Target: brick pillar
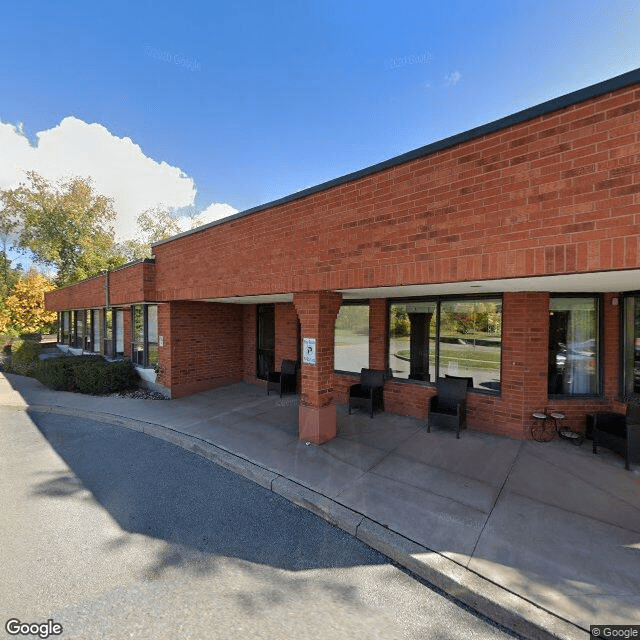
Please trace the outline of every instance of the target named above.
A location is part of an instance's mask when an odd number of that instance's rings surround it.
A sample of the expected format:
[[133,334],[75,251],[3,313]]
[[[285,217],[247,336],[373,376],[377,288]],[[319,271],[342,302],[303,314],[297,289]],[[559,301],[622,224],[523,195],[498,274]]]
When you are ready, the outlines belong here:
[[369,299],[369,368],[377,370],[386,370],[387,366],[387,347],[388,339],[387,330],[388,320],[387,299]]
[[276,370],[279,370],[283,359],[298,360],[298,319],[294,305],[291,303],[275,303],[275,358]]
[[170,390],[172,383],[171,374],[172,370],[171,345],[171,303],[158,304],[158,337],[162,336],[162,346],[158,346],[158,356],[159,370],[157,382]]
[[257,305],[252,304],[250,305],[244,305],[243,312],[243,379],[246,381],[257,383],[256,372],[257,325]]
[[132,347],[131,345],[132,337],[132,323],[131,312],[132,306],[125,306],[120,308],[123,310],[123,327],[124,357],[130,359]]
[[314,292],[296,293],[293,300],[301,325],[301,339],[311,338],[316,340],[316,364],[305,364],[303,355],[301,382],[301,402],[299,412],[299,438],[321,444],[336,436],[336,410],[333,401],[334,351],[334,337],[335,321],[340,308],[342,297],[340,293],[328,291]]
[[603,297],[603,338],[604,342],[603,349],[603,370],[604,374],[603,385],[603,392],[606,399],[612,402],[616,401],[620,395],[620,344],[621,326],[620,303],[621,299],[617,293],[606,293]]
[[505,292],[503,296],[502,365],[501,396],[492,421],[501,426],[502,431],[518,439],[529,438],[532,411],[543,410],[547,405],[549,321],[549,294],[545,292]]

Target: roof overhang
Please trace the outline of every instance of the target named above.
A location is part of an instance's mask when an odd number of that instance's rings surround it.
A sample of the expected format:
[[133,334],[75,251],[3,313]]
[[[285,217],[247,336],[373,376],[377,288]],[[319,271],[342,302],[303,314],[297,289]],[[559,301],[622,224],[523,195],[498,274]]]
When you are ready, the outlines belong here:
[[[504,292],[521,292],[525,291],[559,293],[594,293],[640,291],[640,270],[618,270],[598,272],[519,278],[426,284],[350,289],[339,289],[345,300],[353,300],[377,298],[391,298],[483,294],[500,294]],[[252,304],[292,302],[294,293],[279,293],[262,295],[207,299],[206,301],[239,304]]]

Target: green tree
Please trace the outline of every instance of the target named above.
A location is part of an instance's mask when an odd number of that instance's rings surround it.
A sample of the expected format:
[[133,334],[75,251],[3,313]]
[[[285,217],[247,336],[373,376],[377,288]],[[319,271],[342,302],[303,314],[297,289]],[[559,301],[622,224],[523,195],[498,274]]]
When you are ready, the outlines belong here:
[[[132,239],[126,240],[119,245],[120,251],[129,261],[150,257],[152,253],[152,244],[169,238],[183,231],[183,227],[179,223],[177,218],[172,211],[164,207],[159,206],[147,210],[138,215],[137,220],[140,239]],[[193,228],[201,223],[196,213],[192,213],[186,217],[190,220],[189,227]]]
[[405,308],[398,305],[392,305],[391,310],[390,326],[389,329],[391,334],[395,337],[399,337],[408,336],[410,333],[410,324],[408,315],[404,309]]
[[0,312],[6,298],[21,275],[21,267],[13,268],[11,261],[8,256],[9,249],[13,248],[15,238],[18,227],[18,220],[6,206],[3,192],[0,192]]
[[116,244],[112,225],[115,215],[111,199],[94,193],[90,179],[74,178],[54,185],[34,172],[27,172],[27,183],[16,188],[2,192],[5,216],[19,224],[18,246],[32,253],[36,262],[56,271],[56,285],[65,286],[96,275],[103,269],[111,269],[122,265],[126,260]]

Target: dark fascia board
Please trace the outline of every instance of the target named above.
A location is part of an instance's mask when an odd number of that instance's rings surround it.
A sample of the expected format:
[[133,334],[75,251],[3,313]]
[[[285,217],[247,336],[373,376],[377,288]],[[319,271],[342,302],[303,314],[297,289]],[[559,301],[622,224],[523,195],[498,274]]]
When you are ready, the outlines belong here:
[[454,135],[368,167],[249,209],[178,234],[167,239],[153,243],[152,247],[160,245],[266,210],[276,207],[373,174],[469,141],[553,112],[623,88],[640,82],[640,67],[615,77],[544,102],[491,122]]
[[134,260],[130,262],[109,270],[110,273],[124,269],[134,266],[138,264],[155,264],[155,257],[151,257],[149,258],[143,258]]
[[141,263],[150,264],[155,264],[155,256],[150,258],[144,258],[135,260],[112,269],[104,269],[98,274],[75,283],[61,287],[53,291],[58,291],[64,289],[78,285],[78,284],[82,284],[91,280],[99,278],[104,278],[106,272],[111,273],[134,266]]

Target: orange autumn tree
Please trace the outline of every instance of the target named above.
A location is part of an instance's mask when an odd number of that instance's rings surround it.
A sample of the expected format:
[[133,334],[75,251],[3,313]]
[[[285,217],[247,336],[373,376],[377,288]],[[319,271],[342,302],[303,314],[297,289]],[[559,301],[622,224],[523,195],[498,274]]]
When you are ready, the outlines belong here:
[[36,333],[49,330],[52,324],[56,322],[57,314],[46,310],[44,304],[44,294],[55,289],[55,285],[40,273],[32,271],[26,277],[21,279],[15,284],[11,293],[7,298],[4,305],[5,309],[0,316],[0,324],[13,329],[19,333]]

